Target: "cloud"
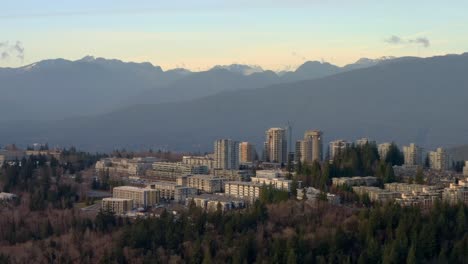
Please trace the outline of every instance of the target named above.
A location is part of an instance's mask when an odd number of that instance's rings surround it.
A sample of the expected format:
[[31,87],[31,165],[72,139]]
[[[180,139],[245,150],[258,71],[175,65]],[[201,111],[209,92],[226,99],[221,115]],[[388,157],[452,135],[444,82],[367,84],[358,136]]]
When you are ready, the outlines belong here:
[[291,54],[293,57],[296,57],[304,61],[307,61],[307,58],[304,56],[294,51],[292,51]]
[[22,61],[24,60],[25,53],[25,49],[21,41],[16,41],[14,45],[9,45],[11,44],[7,41],[2,41],[4,42],[0,42],[0,60],[5,60],[9,59],[13,56]]
[[0,59],[4,60],[9,58],[10,56],[8,52],[4,51],[3,51],[0,56]]
[[22,59],[20,60],[24,60],[24,48],[21,42],[19,41],[17,41],[13,47],[13,48],[16,52],[17,54],[17,58]]
[[426,37],[420,37],[412,39],[405,39],[395,35],[392,35],[392,36],[384,40],[384,42],[385,42],[392,45],[411,44],[420,45],[424,47],[424,48],[428,48],[430,45],[430,40]]
[[410,42],[413,43],[419,44],[426,48],[430,46],[430,42],[428,38],[424,37],[418,37],[420,38],[412,39],[411,38]]
[[393,35],[389,38],[384,40],[386,42],[390,44],[400,44],[404,42],[401,38],[395,35]]

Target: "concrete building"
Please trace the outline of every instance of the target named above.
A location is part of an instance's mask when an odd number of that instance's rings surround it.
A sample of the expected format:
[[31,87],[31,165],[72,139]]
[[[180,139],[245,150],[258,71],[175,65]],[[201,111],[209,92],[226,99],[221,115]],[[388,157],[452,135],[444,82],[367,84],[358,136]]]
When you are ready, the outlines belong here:
[[17,198],[17,195],[11,193],[1,192],[0,193],[0,201],[9,201],[13,200]]
[[305,132],[304,139],[296,142],[296,161],[299,160],[303,163],[307,163],[311,164],[314,161],[318,161],[320,162],[323,158],[323,151],[322,132],[318,130],[310,130]]
[[[298,188],[297,191],[297,197],[295,197],[299,200],[303,200],[305,195],[306,199],[310,201],[316,202],[320,199],[319,198],[322,193],[321,191],[312,187],[309,187],[305,188]],[[340,204],[340,197],[337,195],[329,193],[325,193],[327,201],[329,204],[333,204],[335,205]]]
[[147,188],[152,189],[158,190],[159,192],[160,198],[167,200],[174,200],[178,202],[182,202],[186,200],[187,197],[195,195],[199,192],[196,188],[192,188],[187,186],[182,186],[178,184],[175,182],[168,182],[158,181],[152,183],[147,186]]
[[225,182],[224,187],[225,194],[240,198],[248,199],[249,201],[253,201],[259,198],[260,196],[262,185],[257,183],[249,182],[228,181],[230,182]]
[[384,189],[391,191],[403,192],[408,193],[424,193],[435,192],[440,189],[439,187],[431,185],[416,184],[398,183],[388,183],[384,184]]
[[444,171],[445,170],[449,170],[450,168],[450,159],[448,153],[442,148],[437,148],[436,151],[430,151],[428,155],[429,155],[429,165],[431,169]]
[[159,159],[152,157],[146,157],[144,158],[135,158],[131,159],[121,158],[105,158],[100,160],[96,162],[95,169],[97,173],[105,172],[107,171],[111,174],[115,174],[123,176],[140,176],[145,175],[146,171],[152,168],[152,164]]
[[105,210],[113,212],[116,214],[124,214],[129,211],[130,211],[134,208],[133,201],[132,199],[114,198],[103,198],[101,204],[102,209]]
[[468,161],[465,161],[465,165],[463,169],[463,175],[466,177],[468,177]]
[[249,181],[250,179],[253,175],[253,171],[249,170],[232,170],[214,169],[211,174],[227,181]]
[[0,152],[0,167],[3,163],[8,162],[21,161],[25,156],[25,152],[20,150],[5,150],[1,149]]
[[381,160],[385,160],[385,159],[387,155],[390,150],[390,148],[392,144],[390,143],[383,143],[378,145],[378,150],[379,156]]
[[330,143],[330,160],[333,160],[338,154],[343,152],[352,145],[348,142],[344,140],[336,140],[331,142]]
[[215,141],[214,146],[214,154],[216,163],[215,168],[226,169],[239,169],[239,142],[228,139],[221,139]]
[[133,200],[133,205],[136,207],[141,207],[145,208],[148,207],[153,206],[159,203],[159,199],[160,195],[158,190],[151,189],[147,188],[142,188],[131,186],[121,186],[113,188],[113,198],[129,199]]
[[361,186],[354,186],[352,188],[355,193],[359,195],[363,195],[367,194],[368,195],[370,200],[374,202],[379,202],[384,203],[393,201],[397,198],[401,198],[401,193],[399,192],[390,191],[378,188],[379,187]]
[[376,142],[372,140],[371,140],[368,138],[363,138],[356,140],[356,146],[361,146],[361,147],[366,145],[367,144],[375,144]]
[[207,211],[213,212],[218,210],[219,206],[223,212],[226,211],[243,208],[245,207],[245,200],[238,198],[224,195],[220,194],[201,194],[201,195],[190,197],[187,201],[187,206],[192,200],[196,206],[201,208]]
[[214,168],[215,168],[215,162],[214,158],[208,155],[204,156],[183,156],[182,161],[183,164],[191,165],[196,166],[205,166],[210,170]]
[[372,176],[368,176],[364,177],[357,176],[355,177],[350,177],[332,178],[332,184],[335,186],[343,185],[352,186],[372,186],[377,184],[377,178]]
[[412,143],[408,146],[404,146],[403,149],[404,157],[404,161],[405,165],[423,165],[422,150],[422,148],[413,143]]
[[286,129],[280,128],[271,128],[266,131],[266,140],[264,144],[264,150],[265,148],[264,156],[264,160],[268,162],[279,163],[287,163],[287,157],[288,159],[287,152],[288,154],[287,145],[287,136]]
[[191,175],[187,177],[187,186],[189,187],[198,189],[200,191],[208,193],[221,192],[222,192],[223,184],[224,180],[223,179],[216,176],[210,175]]
[[239,144],[239,159],[240,163],[250,163],[254,161],[255,159],[256,154],[255,147],[254,145],[248,142],[242,142],[240,143]]
[[468,178],[464,179],[466,180],[459,180],[458,183],[451,183],[449,187],[450,188],[445,188],[442,194],[442,198],[447,202],[451,204],[456,204],[459,202],[463,203],[468,205]]
[[207,166],[201,165],[193,165],[185,164],[181,162],[154,162],[151,170],[147,171],[146,175],[149,176],[157,177],[170,180],[173,180],[180,176],[194,174],[208,174],[209,170]]

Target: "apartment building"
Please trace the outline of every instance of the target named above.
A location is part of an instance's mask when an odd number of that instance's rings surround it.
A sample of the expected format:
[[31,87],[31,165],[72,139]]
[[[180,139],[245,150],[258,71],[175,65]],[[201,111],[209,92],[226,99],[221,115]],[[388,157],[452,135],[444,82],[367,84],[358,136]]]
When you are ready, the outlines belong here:
[[466,177],[468,177],[468,161],[465,161],[465,165],[463,169],[463,175]]
[[183,164],[198,166],[205,166],[210,170],[214,168],[215,168],[215,161],[213,157],[209,155],[205,155],[207,156],[183,156],[182,161]]
[[113,188],[113,198],[129,199],[133,200],[133,205],[136,207],[141,207],[145,208],[148,207],[153,206],[159,203],[159,199],[160,195],[158,190],[146,188],[142,188],[131,186],[121,186]]
[[385,160],[390,150],[392,144],[390,143],[383,143],[378,145],[378,150],[379,156],[381,160]]
[[368,195],[370,200],[374,202],[379,202],[384,203],[393,201],[397,198],[401,198],[401,193],[399,192],[395,192],[382,189],[378,188],[379,187],[363,186],[355,186],[351,188],[353,189],[353,190],[356,194],[361,195],[367,194]]
[[300,161],[303,163],[308,163],[310,164],[315,161],[319,161],[320,162],[323,158],[323,146],[322,137],[323,133],[318,130],[309,130],[305,132],[303,140],[297,141],[296,144],[296,161]]
[[239,162],[242,163],[250,163],[254,161],[255,161],[256,151],[255,152],[255,147],[252,143],[246,142],[243,142],[239,143]]
[[266,140],[264,144],[264,160],[268,162],[279,163],[287,163],[287,140],[286,129],[280,128],[271,128],[266,131]]
[[211,171],[211,174],[227,181],[249,181],[252,176],[253,176],[253,172],[250,170],[229,170],[219,169],[215,169]]
[[404,146],[403,149],[404,157],[404,161],[405,165],[423,165],[422,150],[422,148],[413,143],[412,143],[408,146]]
[[158,190],[161,199],[170,200],[174,200],[178,202],[182,202],[186,200],[186,198],[190,196],[195,195],[199,192],[198,191],[197,189],[186,186],[183,186],[179,185],[175,182],[171,182],[155,181],[157,182],[153,182],[147,186],[147,188],[152,189]]
[[190,187],[195,188],[203,192],[209,193],[220,192],[222,191],[224,179],[218,177],[213,175],[191,175],[187,177],[187,186]]
[[229,196],[217,194],[203,194],[192,197],[186,200],[188,205],[192,200],[196,206],[201,208],[207,211],[213,212],[218,210],[219,207],[223,211],[228,211],[230,210],[244,208],[245,206],[245,200]]
[[97,173],[104,172],[102,171],[107,171],[111,174],[115,174],[125,176],[140,176],[145,175],[146,171],[152,168],[152,164],[157,161],[157,158],[151,157],[146,157],[144,158],[135,158],[131,159],[121,158],[108,158],[102,159],[96,162],[95,169]]
[[215,141],[214,146],[214,154],[216,163],[215,164],[215,168],[224,169],[239,169],[239,142],[229,139],[221,139]]
[[451,183],[449,187],[444,189],[442,195],[443,200],[451,204],[456,204],[459,202],[463,203],[468,205],[468,178],[467,178],[463,180],[459,180],[458,183]]
[[152,169],[146,172],[148,176],[150,176],[168,179],[169,180],[173,180],[180,176],[194,174],[208,174],[209,170],[207,166],[203,165],[192,165],[186,164],[182,162],[156,162],[152,164]]
[[352,186],[360,186],[364,185],[365,186],[369,186],[376,185],[377,183],[377,178],[372,176],[360,177],[362,176],[357,176],[355,177],[350,177],[332,178],[332,184],[335,186],[343,185]]
[[116,214],[124,214],[129,211],[130,211],[134,208],[132,199],[114,198],[103,198],[101,204],[102,209],[105,210],[113,212]]
[[430,151],[428,155],[429,155],[429,165],[431,169],[444,171],[445,170],[449,170],[450,166],[450,159],[448,153],[442,148],[438,148],[434,151]]
[[[291,190],[293,181],[279,176],[281,176],[281,175],[280,171],[270,170],[258,170],[255,177],[251,177],[251,182],[259,184],[263,186],[264,185],[270,186],[270,185],[275,188],[280,190],[284,190],[290,192]],[[295,186],[298,188],[302,187],[301,186],[301,182],[298,182],[298,186]]]
[[351,143],[348,142],[344,140],[338,139],[340,140],[337,140],[330,142],[329,146],[330,152],[330,160],[333,160],[339,153],[343,153],[345,150],[351,146]]
[[229,181],[224,183],[224,190],[226,195],[230,195],[235,197],[242,198],[246,199],[250,201],[253,201],[259,198],[260,196],[262,185],[257,183],[249,182]]

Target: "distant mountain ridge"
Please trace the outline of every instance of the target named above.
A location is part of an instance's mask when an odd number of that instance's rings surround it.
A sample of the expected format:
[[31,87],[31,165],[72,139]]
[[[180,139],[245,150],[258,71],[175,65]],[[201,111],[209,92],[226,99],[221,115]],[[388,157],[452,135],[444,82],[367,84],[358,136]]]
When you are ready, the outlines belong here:
[[[300,138],[306,129],[323,129],[325,142],[338,138],[351,140],[365,136],[381,142],[396,142],[401,145],[414,142],[428,148],[441,146],[448,147],[466,144],[468,140],[468,123],[464,122],[468,108],[466,101],[468,97],[468,54],[424,58],[403,58],[391,60],[373,66],[334,74],[327,77],[287,83],[281,82],[259,89],[234,89],[198,99],[168,103],[135,105],[105,114],[90,117],[72,118],[59,121],[39,122],[0,122],[0,144],[15,143],[49,142],[54,145],[74,145],[87,150],[109,150],[122,147],[133,149],[164,148],[187,151],[194,150],[211,151],[214,139],[229,138],[254,142],[260,152],[265,130],[270,127],[285,126],[288,121],[294,124],[294,138]],[[208,71],[203,74],[220,74],[231,76],[227,70],[219,69],[214,72]],[[278,76],[271,71],[270,76]]]
[[87,56],[75,61],[61,59],[45,60],[18,68],[0,68],[0,92],[2,96],[0,100],[0,111],[5,114],[0,115],[0,120],[48,120],[61,119],[77,116],[95,115],[112,111],[119,108],[136,104],[148,104],[187,101],[213,95],[222,92],[240,90],[248,90],[286,82],[291,82],[321,78],[349,70],[376,65],[375,61],[366,64],[358,61],[360,65],[340,67],[324,62],[306,62],[296,70],[279,75],[273,71],[263,70],[260,66],[235,64],[229,65],[218,65],[207,71],[195,72],[180,68],[165,71],[159,66],[155,66],[150,63],[137,63]]

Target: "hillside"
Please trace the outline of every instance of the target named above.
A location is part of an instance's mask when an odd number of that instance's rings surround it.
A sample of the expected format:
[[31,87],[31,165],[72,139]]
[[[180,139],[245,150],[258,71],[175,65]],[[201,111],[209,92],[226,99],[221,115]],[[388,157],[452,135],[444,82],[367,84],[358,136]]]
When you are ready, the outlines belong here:
[[281,76],[271,71],[265,71],[257,66],[239,65],[239,64],[216,66],[207,71],[197,72],[191,72],[185,69],[176,69],[164,71],[158,66],[154,66],[149,63],[131,63],[88,56],[76,61],[60,59],[42,61],[20,68],[0,68],[0,113],[0,120],[54,120],[80,116],[101,114],[136,104],[151,104],[191,100],[213,95],[221,92],[259,88],[278,83],[318,78],[353,69],[357,67],[366,67],[374,64],[363,64],[359,61],[355,64],[341,68],[327,63],[313,62],[307,62],[295,71],[285,73]]
[[395,141],[401,144],[415,142],[426,147],[461,145],[468,139],[468,124],[463,121],[468,110],[466,102],[468,95],[468,54],[421,59],[415,58],[403,58],[371,67],[338,74],[326,78],[285,84],[279,84],[260,89],[227,92],[192,101],[173,103],[137,105],[104,115],[31,125],[22,123],[10,123],[0,133],[1,143],[20,142],[46,142],[63,145],[73,144],[89,150],[107,150],[119,147],[135,148],[162,147],[177,150],[210,150],[214,139],[224,137],[255,142],[259,147],[263,139],[265,130],[272,126],[284,126],[288,120],[294,124],[294,136],[299,137],[305,129],[318,128],[324,131],[326,141],[338,138],[354,139],[365,136],[381,141]]

